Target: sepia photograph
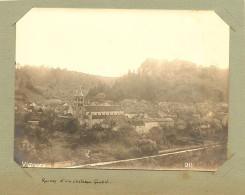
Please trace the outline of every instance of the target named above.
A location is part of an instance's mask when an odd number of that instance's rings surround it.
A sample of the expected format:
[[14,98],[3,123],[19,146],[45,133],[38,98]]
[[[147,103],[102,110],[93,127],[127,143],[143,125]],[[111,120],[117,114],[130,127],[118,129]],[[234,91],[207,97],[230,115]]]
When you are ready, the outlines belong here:
[[111,9],[40,8],[33,8],[16,23],[15,101],[14,160],[20,167],[57,168],[129,169],[152,170],[178,170],[215,171],[227,160],[229,95],[229,27],[214,11],[185,10]]

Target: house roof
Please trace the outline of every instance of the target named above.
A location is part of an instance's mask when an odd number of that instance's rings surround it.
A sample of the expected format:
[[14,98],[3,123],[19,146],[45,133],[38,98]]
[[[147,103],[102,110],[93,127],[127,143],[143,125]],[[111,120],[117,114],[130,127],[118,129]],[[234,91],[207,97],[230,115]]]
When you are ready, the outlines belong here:
[[139,114],[133,111],[129,111],[131,112],[127,112],[124,114],[132,114],[136,115]]
[[22,141],[23,144],[30,144],[30,142],[29,141],[25,139],[25,140]]
[[161,118],[161,116],[156,112],[147,112],[146,115],[147,113],[148,117],[153,118]]
[[142,121],[133,121],[132,120],[131,125],[138,126],[145,126],[145,123]]
[[203,123],[211,123],[213,120],[213,118],[211,117],[206,116],[206,117],[201,118],[200,121],[201,125]]
[[85,111],[90,112],[101,112],[116,111],[123,111],[121,107],[122,106],[114,105],[112,106],[85,106]]
[[146,123],[155,122],[159,122],[157,120],[153,119],[149,118],[151,119],[144,119],[144,122]]
[[[105,119],[109,116],[107,115],[94,115],[93,114],[92,119]],[[86,118],[88,118],[87,115]]]
[[170,118],[162,118],[158,119],[146,118],[148,119],[143,119],[143,121],[147,123],[148,122],[171,122],[174,120]]
[[37,106],[34,102],[29,105],[34,107]]
[[122,123],[127,121],[127,118],[125,116],[121,115],[113,115],[115,116],[111,115],[110,116],[106,116],[108,117],[103,121],[103,124],[111,124],[111,122],[118,123]]
[[28,123],[36,123],[40,121],[37,120],[29,120]]
[[170,118],[160,118],[162,119],[157,119],[158,122],[172,122],[174,120]]

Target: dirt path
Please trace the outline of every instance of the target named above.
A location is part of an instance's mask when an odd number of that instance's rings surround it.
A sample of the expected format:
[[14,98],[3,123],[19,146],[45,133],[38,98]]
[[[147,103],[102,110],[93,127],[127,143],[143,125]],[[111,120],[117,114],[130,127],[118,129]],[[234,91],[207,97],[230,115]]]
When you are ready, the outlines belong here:
[[117,163],[133,161],[137,160],[146,159],[152,158],[165,156],[177,154],[189,152],[201,150],[211,147],[216,147],[221,145],[222,144],[218,144],[214,145],[207,145],[198,147],[194,147],[182,150],[184,149],[172,149],[178,151],[171,151],[173,152],[167,151],[162,151],[160,152],[164,154],[160,154],[151,156],[137,158],[121,160],[105,162],[94,163],[90,164],[79,165],[70,167],[65,167],[68,168],[86,168],[98,166],[108,165]]

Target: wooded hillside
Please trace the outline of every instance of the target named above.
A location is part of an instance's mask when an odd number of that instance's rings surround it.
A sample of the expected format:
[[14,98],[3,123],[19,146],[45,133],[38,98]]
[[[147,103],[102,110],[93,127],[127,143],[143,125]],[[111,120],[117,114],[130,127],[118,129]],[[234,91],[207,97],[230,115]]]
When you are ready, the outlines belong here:
[[129,71],[127,75],[120,78],[111,86],[101,84],[91,89],[88,94],[89,97],[93,97],[101,93],[105,94],[107,99],[114,100],[132,99],[147,100],[153,102],[169,101],[172,102],[201,102],[205,100],[209,100],[215,102],[228,102],[228,69],[220,69],[214,66],[206,67],[200,67],[190,62],[176,60],[171,62],[148,59],[139,68],[136,73]]
[[161,61],[153,59],[146,59],[136,72],[129,71],[127,75],[119,78],[104,77],[66,70],[65,69],[28,66],[20,67],[16,67],[16,95],[21,97],[24,101],[47,101],[53,99],[58,99],[64,101],[70,101],[76,90],[79,85],[84,89],[87,99],[92,100],[100,98],[116,101],[120,101],[124,99],[132,99],[145,100],[153,102],[160,102],[165,101],[176,102],[200,102],[205,100],[209,100],[215,102],[228,102],[228,69],[220,69],[214,66],[206,67],[200,67],[190,62],[176,60],[171,62],[167,61]]
[[16,70],[15,93],[25,101],[36,101],[45,102],[57,99],[64,101],[69,101],[72,97],[77,89],[78,86],[82,86],[85,93],[86,94],[89,89],[95,87],[100,83],[104,83],[110,85],[114,82],[115,78],[92,75],[87,74],[79,72],[71,71],[65,69],[55,68],[57,69],[52,68],[48,68],[43,66],[38,67],[32,66],[24,66],[22,67],[17,67]]

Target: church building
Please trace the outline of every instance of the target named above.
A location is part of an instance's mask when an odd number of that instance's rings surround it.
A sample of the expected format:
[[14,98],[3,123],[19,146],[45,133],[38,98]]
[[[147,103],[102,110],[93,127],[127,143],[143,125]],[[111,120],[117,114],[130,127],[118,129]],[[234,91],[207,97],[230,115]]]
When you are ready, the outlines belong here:
[[74,96],[73,103],[69,108],[68,113],[72,114],[75,117],[79,120],[81,124],[87,124],[89,129],[90,128],[96,124],[102,124],[102,123],[108,116],[123,115],[124,113],[122,108],[118,105],[110,105],[106,106],[102,105],[85,105],[84,102],[84,95],[82,91],[82,88],[79,86]]

